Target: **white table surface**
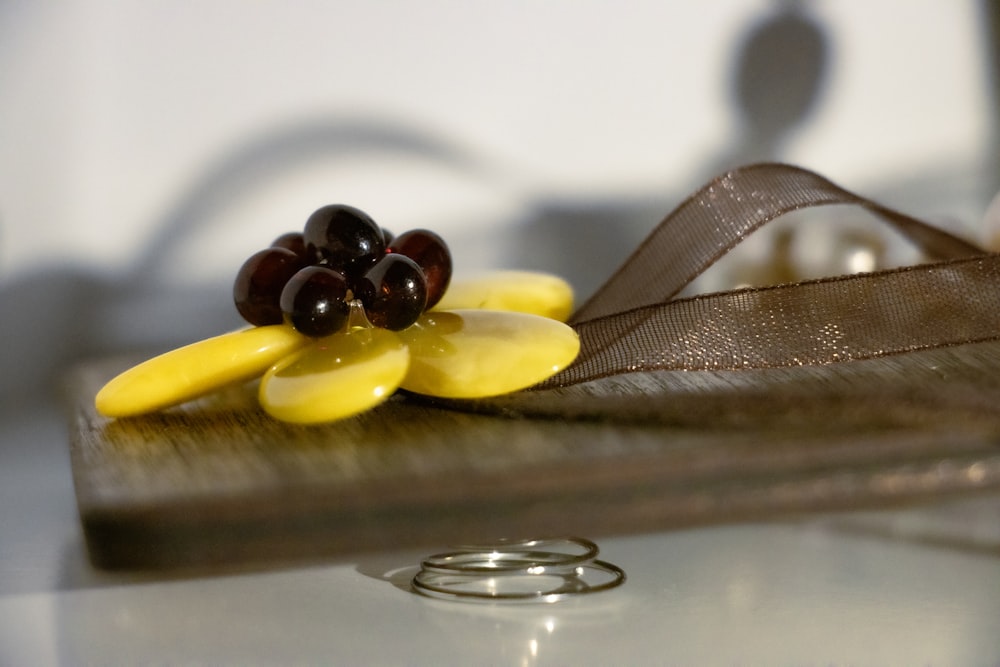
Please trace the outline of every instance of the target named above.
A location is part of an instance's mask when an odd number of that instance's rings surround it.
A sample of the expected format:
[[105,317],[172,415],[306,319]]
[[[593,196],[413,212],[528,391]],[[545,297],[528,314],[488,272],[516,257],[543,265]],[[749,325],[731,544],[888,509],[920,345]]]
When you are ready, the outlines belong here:
[[197,577],[112,574],[93,570],[87,562],[74,500],[63,415],[52,406],[4,406],[0,424],[0,665],[234,664],[545,665],[762,664],[845,665],[1000,665],[1000,497],[982,497],[901,510],[818,516],[775,523],[715,527],[600,540],[602,557],[624,568],[629,578],[622,588],[547,605],[484,605],[428,599],[411,593],[406,585],[423,552],[394,552],[360,556],[326,564]]

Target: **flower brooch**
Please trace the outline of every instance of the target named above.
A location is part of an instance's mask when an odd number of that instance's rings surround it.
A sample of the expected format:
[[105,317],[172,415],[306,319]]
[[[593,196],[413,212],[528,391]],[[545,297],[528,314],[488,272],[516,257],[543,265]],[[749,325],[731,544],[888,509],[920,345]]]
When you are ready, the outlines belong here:
[[259,401],[264,410],[277,419],[302,424],[329,422],[356,415],[388,399],[398,389],[441,398],[484,398],[521,390],[545,380],[572,363],[580,349],[576,332],[563,322],[572,310],[572,290],[563,280],[549,275],[525,272],[501,272],[470,281],[451,283],[452,259],[444,240],[428,230],[413,230],[394,237],[357,208],[333,204],[317,210],[309,218],[302,233],[286,233],[245,261],[234,282],[234,301],[238,311],[253,327],[196,342],[145,361],[111,380],[95,396],[97,412],[108,417],[127,417],[163,410],[234,384],[260,378]]

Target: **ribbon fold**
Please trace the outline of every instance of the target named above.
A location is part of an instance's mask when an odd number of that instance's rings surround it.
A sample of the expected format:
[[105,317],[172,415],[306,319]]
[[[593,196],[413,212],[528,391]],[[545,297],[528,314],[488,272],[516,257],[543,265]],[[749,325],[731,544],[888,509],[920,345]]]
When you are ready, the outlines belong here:
[[[670,213],[611,278],[569,320],[581,337],[581,352],[573,365],[530,390],[488,400],[447,404],[460,409],[525,416],[655,423],[698,428],[753,428],[759,433],[777,430],[909,428],[1000,433],[1000,276],[1000,256],[909,216],[852,193],[810,171],[790,165],[767,163],[738,168],[713,180]],[[861,206],[911,240],[932,262],[904,267],[765,287],[756,287],[677,298],[684,288],[755,230],[789,212],[833,203]]]
[[[543,384],[541,388],[565,386],[614,375],[656,370],[731,370],[826,364],[872,358],[924,349],[995,340],[1000,336],[1000,258],[942,230],[847,191],[811,171],[788,165],[766,163],[739,168],[715,179],[672,211],[623,265],[569,320],[582,338],[581,352],[576,363]],[[748,288],[681,299],[675,295],[756,229],[793,210],[832,204],[858,204],[888,223],[938,262],[769,287]]]

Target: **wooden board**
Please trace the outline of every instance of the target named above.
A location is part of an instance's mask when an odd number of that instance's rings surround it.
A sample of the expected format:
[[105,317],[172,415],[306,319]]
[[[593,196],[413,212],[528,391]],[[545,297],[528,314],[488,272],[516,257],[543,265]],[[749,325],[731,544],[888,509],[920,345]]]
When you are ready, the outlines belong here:
[[95,414],[91,402],[99,386],[127,364],[127,360],[105,360],[79,368],[72,380],[73,415],[71,453],[79,510],[92,562],[103,568],[162,568],[220,566],[321,558],[366,550],[468,543],[506,537],[537,537],[576,534],[588,537],[905,502],[1000,488],[1000,458],[994,422],[866,429],[819,429],[812,423],[776,428],[739,419],[710,429],[642,422],[625,424],[593,419],[562,420],[476,414],[398,398],[358,418],[322,427],[299,427],[273,421],[257,408],[250,386],[154,416],[110,421]]

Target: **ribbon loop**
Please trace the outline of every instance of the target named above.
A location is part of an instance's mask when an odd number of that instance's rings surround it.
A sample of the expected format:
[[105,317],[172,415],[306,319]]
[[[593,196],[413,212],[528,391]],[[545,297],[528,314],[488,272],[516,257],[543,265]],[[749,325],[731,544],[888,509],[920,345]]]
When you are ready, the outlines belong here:
[[847,191],[813,172],[787,164],[763,163],[738,168],[714,179],[682,203],[664,219],[622,266],[571,318],[570,323],[574,324],[670,300],[706,269],[761,226],[787,213],[805,208],[835,204],[851,204],[860,206],[881,218],[919,246],[931,258],[945,260],[984,254],[980,248],[923,222]]
[[[874,358],[911,351],[994,340],[1000,335],[1000,258],[942,230],[844,190],[812,172],[788,165],[760,164],[737,169],[714,180],[682,204],[661,223],[631,257],[570,320],[581,337],[581,352],[576,363],[538,387],[547,388],[570,385],[615,375],[658,370],[737,370],[825,364]],[[855,204],[866,208],[916,243],[927,254],[942,260],[936,263],[762,288],[748,288],[675,300],[678,292],[754,230],[790,211],[828,204]]]

